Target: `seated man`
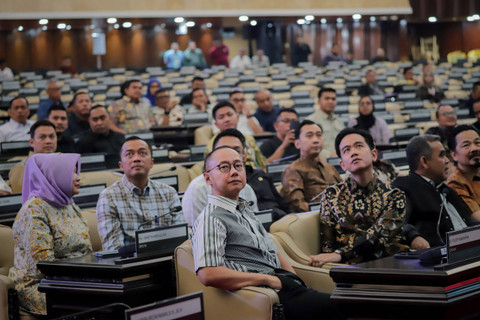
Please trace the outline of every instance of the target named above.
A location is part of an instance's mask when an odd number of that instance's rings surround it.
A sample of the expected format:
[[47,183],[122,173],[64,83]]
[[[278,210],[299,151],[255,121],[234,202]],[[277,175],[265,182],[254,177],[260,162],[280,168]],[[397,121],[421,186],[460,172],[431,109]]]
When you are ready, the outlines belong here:
[[480,132],[480,101],[476,101],[478,102],[473,103],[473,112],[475,117],[477,121],[472,124],[477,130],[478,131]]
[[260,124],[264,131],[275,132],[274,124],[276,120],[278,113],[280,109],[278,105],[273,106],[273,98],[270,92],[265,89],[261,89],[256,93],[255,100],[257,104],[258,108],[254,114],[254,115]]
[[299,150],[296,148],[294,143],[295,139],[295,130],[290,127],[292,123],[298,124],[298,115],[294,108],[283,108],[279,111],[274,127],[276,131],[276,136],[263,142],[260,149],[264,156],[267,157],[267,162],[279,161],[284,158],[288,158],[288,160],[295,160],[299,154]]
[[199,112],[207,112],[209,116],[209,119],[211,119],[211,105],[205,89],[201,88],[197,88],[192,90],[192,106],[194,107],[190,107],[187,111],[190,113]]
[[[57,145],[57,136],[55,131],[55,127],[49,120],[40,120],[31,125],[29,143],[33,150],[29,155],[40,153],[52,153],[56,151]],[[18,164],[12,167],[9,172],[9,183],[13,193],[21,193],[22,189],[25,166],[28,158]]]
[[122,179],[116,182],[102,192],[99,197],[96,210],[98,225],[98,230],[104,250],[116,250],[123,246],[135,243],[135,232],[141,224],[151,220],[152,224],[156,217],[160,217],[160,224],[165,225],[184,221],[181,213],[177,215],[169,214],[173,208],[180,206],[180,201],[176,192],[172,187],[151,180],[147,177],[153,165],[151,145],[134,135],[125,140],[121,150],[121,160],[118,165],[124,173]]
[[[203,175],[200,175],[191,181],[186,190],[182,199],[182,206],[185,219],[188,223],[192,227],[203,209],[207,206],[208,200],[208,195],[211,194],[211,187],[206,182]],[[228,129],[218,134],[214,140],[213,148],[217,148],[226,146],[230,147],[239,152],[244,162],[247,158],[246,148],[243,147],[245,142],[244,137],[242,141],[237,137],[232,137],[230,132],[233,130],[239,132],[235,129]],[[240,196],[245,199],[253,212],[259,211],[256,193],[248,183],[244,187],[240,192]]]
[[405,220],[406,224],[403,233],[411,244],[412,249],[421,249],[445,244],[446,231],[460,230],[473,224],[463,204],[454,191],[443,183],[448,176],[449,161],[445,149],[438,136],[430,135],[423,135],[412,138],[407,145],[406,150],[410,172],[408,176],[398,178],[392,183],[393,187],[401,189],[405,192],[407,200],[407,210]]
[[[239,116],[235,108],[231,103],[227,101],[223,101],[216,104],[212,111],[212,115],[216,125],[221,132],[227,129],[232,128],[236,129],[239,121]],[[254,168],[259,168],[264,169],[267,162],[265,158],[261,152],[256,142],[254,137],[248,135],[244,135],[246,140],[248,155],[246,162]],[[216,135],[207,143],[205,152],[208,153],[212,151],[213,143]]]
[[361,85],[358,90],[358,95],[361,96],[382,95],[384,95],[384,92],[382,88],[380,88],[376,80],[376,74],[374,70],[368,70],[365,75],[365,84]]
[[306,212],[309,208],[308,203],[318,196],[324,189],[330,185],[341,181],[339,174],[334,167],[321,158],[320,154],[323,147],[324,138],[322,128],[314,122],[309,120],[304,120],[298,127],[295,133],[295,145],[300,151],[300,158],[288,166],[282,175],[282,183],[283,187],[282,192],[291,209],[297,212]]
[[408,250],[408,246],[400,244],[402,228],[404,224],[405,208],[405,196],[403,192],[381,182],[373,173],[373,163],[377,158],[377,154],[372,137],[368,132],[352,128],[346,128],[339,133],[335,140],[335,147],[338,155],[341,159],[340,165],[344,171],[350,174],[343,182],[327,188],[322,194],[320,200],[320,248],[322,253],[309,258],[312,266],[320,267],[329,262],[339,262],[352,264],[376,259],[392,255],[396,253]]
[[88,124],[89,113],[92,106],[92,102],[90,97],[87,92],[77,92],[74,96],[70,104],[71,111],[68,115],[68,127],[66,133],[72,137],[76,138],[83,133],[89,130],[89,122]]
[[117,162],[121,160],[119,156],[121,148],[125,140],[124,134],[110,130],[110,117],[106,108],[102,105],[95,105],[90,110],[89,123],[91,129],[81,135],[78,142],[78,152],[82,154],[89,153],[104,153],[114,158]]
[[457,126],[457,118],[456,111],[449,105],[439,105],[436,112],[436,120],[439,126],[429,128],[426,133],[439,136],[446,149],[452,142],[452,133],[453,129]]
[[46,88],[46,92],[48,96],[48,100],[46,100],[40,103],[37,110],[37,119],[42,120],[46,119],[48,110],[52,105],[56,104],[63,105],[61,98],[61,87],[59,81],[55,79],[50,79]]
[[185,112],[184,108],[178,105],[178,100],[171,100],[169,91],[165,88],[161,88],[155,92],[154,96],[156,105],[152,109],[156,122],[160,126],[178,126],[182,124]]
[[456,164],[452,173],[447,180],[448,186],[453,189],[462,200],[469,208],[474,219],[480,222],[480,134],[473,126],[462,125],[453,129],[452,138],[450,148],[453,158]]
[[150,107],[143,102],[142,97],[142,83],[138,80],[128,80],[122,86],[123,97],[120,99],[113,102],[108,108],[112,120],[111,127],[112,130],[126,134],[127,133],[131,133],[148,131],[151,126],[156,124],[154,116]]
[[193,90],[197,89],[198,88],[205,89],[205,85],[204,80],[202,77],[200,77],[197,76],[192,79],[190,87],[192,91],[192,92],[182,97],[179,104],[184,107],[187,105],[192,104],[193,96],[192,97]]
[[28,140],[29,136],[29,132],[32,125],[33,125],[34,121],[28,119],[29,114],[30,116],[29,104],[26,98],[22,96],[16,96],[9,102],[9,106],[8,113],[10,120],[4,124],[0,126],[0,142],[19,141],[24,141]]
[[47,120],[54,124],[57,137],[57,152],[68,153],[76,153],[76,145],[74,140],[66,132],[68,127],[68,123],[67,112],[63,106],[59,105],[52,105],[47,113]]
[[212,194],[208,196],[208,204],[196,221],[191,238],[195,267],[200,282],[204,285],[226,290],[236,290],[248,286],[268,286],[276,291],[283,306],[286,319],[316,319],[320,317],[326,319],[338,319],[343,318],[329,300],[329,295],[307,288],[289,263],[278,253],[274,244],[260,222],[249,208],[245,200],[239,197],[239,193],[244,187],[246,183],[246,177],[244,163],[239,153],[229,147],[222,147],[216,149],[206,157],[204,167],[204,176],[206,181],[212,188]]
[[256,134],[263,133],[263,130],[258,121],[256,117],[250,113],[250,110],[246,103],[246,100],[243,92],[238,89],[234,89],[234,91],[230,92],[228,101],[234,106],[236,110],[239,115],[239,119],[237,127],[243,134],[251,135]]

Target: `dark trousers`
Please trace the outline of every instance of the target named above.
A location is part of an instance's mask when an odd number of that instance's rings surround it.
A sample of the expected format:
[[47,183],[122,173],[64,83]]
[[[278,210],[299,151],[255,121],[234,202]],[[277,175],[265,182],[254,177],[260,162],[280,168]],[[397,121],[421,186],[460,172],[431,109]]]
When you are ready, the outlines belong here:
[[277,293],[284,310],[285,319],[323,319],[327,320],[338,319],[347,319],[330,300],[330,295],[326,293],[322,293],[307,287],[301,279],[297,275],[281,269],[274,270],[275,271],[282,284],[282,289]]

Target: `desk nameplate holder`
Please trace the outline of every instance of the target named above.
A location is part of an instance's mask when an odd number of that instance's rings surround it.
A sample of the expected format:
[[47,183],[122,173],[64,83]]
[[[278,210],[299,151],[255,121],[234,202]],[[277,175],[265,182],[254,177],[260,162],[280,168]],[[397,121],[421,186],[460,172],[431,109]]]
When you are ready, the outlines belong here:
[[448,270],[463,266],[480,260],[480,224],[479,226],[475,226],[456,231],[448,232],[446,236],[447,262],[442,264],[437,265],[433,268],[436,270]]

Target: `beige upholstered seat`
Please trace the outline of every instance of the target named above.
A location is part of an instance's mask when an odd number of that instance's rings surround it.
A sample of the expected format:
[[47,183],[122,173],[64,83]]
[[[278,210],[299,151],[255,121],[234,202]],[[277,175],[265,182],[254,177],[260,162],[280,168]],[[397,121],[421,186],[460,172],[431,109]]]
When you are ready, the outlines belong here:
[[210,140],[213,136],[212,126],[208,125],[204,125],[194,130],[194,141],[195,145],[206,145]]
[[11,228],[7,226],[0,225],[0,241],[1,245],[0,256],[0,320],[8,320],[8,289],[14,289],[14,284],[12,279],[8,278],[8,274],[9,270],[13,265],[14,261],[14,249],[13,236]]
[[87,222],[89,230],[89,234],[92,245],[93,252],[102,251],[102,243],[98,232],[97,225],[96,209],[94,208],[88,208],[90,209],[86,209],[82,210],[82,213]]

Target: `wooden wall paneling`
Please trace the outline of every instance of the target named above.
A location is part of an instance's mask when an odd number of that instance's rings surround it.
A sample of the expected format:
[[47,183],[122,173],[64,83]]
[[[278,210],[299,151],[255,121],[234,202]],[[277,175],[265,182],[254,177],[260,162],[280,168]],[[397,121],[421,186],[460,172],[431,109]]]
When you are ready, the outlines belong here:
[[462,22],[461,25],[462,25],[463,43],[463,51],[466,53],[471,50],[476,49],[480,49],[480,23],[478,22]]
[[351,50],[353,54],[353,59],[358,60],[360,60],[364,58],[364,47],[368,45],[365,43],[365,39],[369,37],[365,37],[365,33],[367,32],[368,23],[353,23],[352,26],[351,49]]
[[408,35],[408,29],[406,24],[400,23],[399,22],[399,26],[398,47],[398,56],[399,60],[404,61],[409,60],[410,54],[411,43],[409,38]]

